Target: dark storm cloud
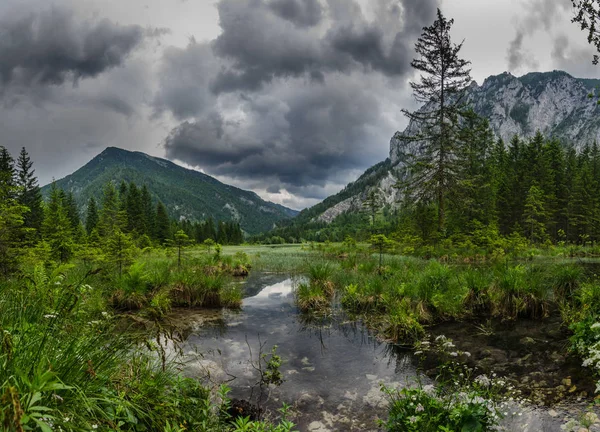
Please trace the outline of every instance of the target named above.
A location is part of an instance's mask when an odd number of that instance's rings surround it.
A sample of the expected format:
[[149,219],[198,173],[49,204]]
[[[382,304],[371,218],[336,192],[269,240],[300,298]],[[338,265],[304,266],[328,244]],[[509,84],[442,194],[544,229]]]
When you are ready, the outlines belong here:
[[269,3],[269,8],[279,16],[301,27],[311,27],[319,24],[323,16],[323,8],[319,0],[271,0]]
[[212,106],[214,98],[209,88],[209,82],[216,74],[220,67],[213,55],[211,47],[206,43],[199,43],[192,39],[186,48],[171,47],[166,49],[163,55],[163,61],[159,72],[160,88],[153,101],[157,115],[165,110],[170,110],[177,119],[185,119],[201,113],[205,108]]
[[120,26],[107,20],[102,20],[95,22],[84,22],[76,19],[73,13],[63,8],[54,7],[50,9],[23,14],[5,15],[0,21],[0,87],[42,85],[59,85],[67,81],[95,77],[109,69],[122,65],[128,54],[143,40],[144,32],[140,26]]
[[261,0],[221,0],[218,6],[222,33],[214,42],[214,51],[217,56],[230,60],[234,66],[223,69],[213,83],[212,89],[216,93],[240,90],[256,91],[264,84],[276,78],[296,77],[316,71],[348,73],[359,68],[382,72],[389,76],[401,76],[409,72],[413,45],[423,26],[431,21],[437,4],[435,0],[403,1],[379,0],[373,3],[377,18],[369,21],[356,2],[349,0],[329,0],[328,29],[325,33],[309,29],[299,28],[272,11],[272,5]]
[[[269,91],[239,99],[240,120],[225,121],[221,116],[213,112],[194,121],[183,123],[172,132],[165,142],[167,156],[201,167],[211,174],[249,180],[270,179],[263,186],[272,190],[284,188],[290,191],[301,191],[308,185],[324,186],[328,181],[342,177],[346,180],[348,172],[363,168],[380,160],[378,149],[386,148],[389,137],[375,130],[380,121],[380,106],[376,96],[370,89],[356,88],[356,80],[348,78],[337,80],[325,86],[315,86],[307,82],[297,81],[290,85],[281,85]],[[382,146],[370,145],[372,139]]]
[[[323,198],[331,192],[328,185],[346,183],[367,167],[385,158],[390,137],[396,127],[385,115],[391,86],[400,90],[411,72],[410,63],[414,55],[413,46],[423,27],[433,22],[437,6],[436,0],[404,1],[380,0],[369,3],[369,15],[353,0],[329,0],[325,2],[257,0],[222,0],[217,4],[222,33],[209,44],[192,43],[185,49],[171,49],[164,55],[159,89],[155,101],[157,114],[169,110],[178,119],[187,120],[172,130],[164,144],[167,156],[204,169],[207,173],[241,181],[272,193],[284,189],[305,198]],[[212,92],[207,92],[207,81]]]

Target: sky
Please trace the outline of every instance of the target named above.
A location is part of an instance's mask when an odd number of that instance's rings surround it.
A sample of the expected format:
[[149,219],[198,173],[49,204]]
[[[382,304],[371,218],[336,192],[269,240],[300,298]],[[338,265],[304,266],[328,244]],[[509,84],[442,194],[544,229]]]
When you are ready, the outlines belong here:
[[41,184],[69,175],[109,146],[141,151],[205,172],[226,183],[257,192],[262,197],[298,210],[313,205],[342,188],[371,166],[387,158],[391,135],[407,126],[401,110],[417,108],[408,83],[416,77],[409,64],[414,57],[413,47],[424,26],[432,25],[438,7],[455,22],[451,33],[455,43],[465,42],[460,54],[472,63],[472,76],[480,85],[486,77],[508,71],[518,76],[533,71],[564,70],[578,77],[600,77],[600,69],[592,65],[593,50],[587,45],[586,36],[572,21],[571,0],[1,0],[0,5],[0,143],[16,156],[24,145],[32,157]]

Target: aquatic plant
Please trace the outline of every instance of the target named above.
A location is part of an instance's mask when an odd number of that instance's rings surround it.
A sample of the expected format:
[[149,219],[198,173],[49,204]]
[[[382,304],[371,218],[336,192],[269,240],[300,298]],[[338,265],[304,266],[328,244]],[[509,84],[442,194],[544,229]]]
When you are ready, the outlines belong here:
[[301,312],[313,312],[322,313],[327,311],[330,307],[330,301],[324,291],[322,285],[314,284],[310,283],[299,283],[295,291],[296,303]]
[[584,273],[583,269],[580,265],[574,264],[568,264],[566,265],[561,265],[553,267],[551,277],[551,281],[554,291],[555,298],[558,300],[570,300],[580,287],[583,279]]

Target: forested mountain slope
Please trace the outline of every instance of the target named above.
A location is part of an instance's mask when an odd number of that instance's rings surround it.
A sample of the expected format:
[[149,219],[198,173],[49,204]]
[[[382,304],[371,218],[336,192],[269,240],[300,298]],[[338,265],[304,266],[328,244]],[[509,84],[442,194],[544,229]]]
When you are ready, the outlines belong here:
[[[161,200],[167,207],[171,217],[188,219],[194,221],[212,217],[217,220],[229,221],[236,220],[240,222],[242,229],[251,234],[269,230],[279,221],[295,216],[297,212],[277,204],[265,201],[253,192],[243,190],[223,183],[198,171],[187,169],[164,159],[153,157],[140,152],[133,152],[113,147],[109,147],[76,172],[62,179],[56,181],[57,186],[73,193],[80,208],[84,208],[90,197],[100,198],[102,189],[106,183],[112,181],[118,186],[122,181],[135,183],[140,186],[146,184],[154,200]],[[50,187],[46,186],[42,190],[46,195]]]
[[[481,116],[488,119],[496,137],[501,138],[507,143],[516,135],[523,138],[532,137],[539,130],[548,138],[556,138],[565,144],[569,143],[580,149],[585,145],[600,140],[600,106],[595,102],[600,80],[574,78],[565,72],[554,71],[545,73],[530,73],[521,77],[516,77],[509,73],[505,73],[487,78],[481,86],[474,82],[470,86],[467,97],[468,104]],[[388,160],[371,168],[358,180],[347,187],[342,191],[300,214],[297,224],[308,220],[330,222],[343,213],[360,211],[370,190],[377,189],[387,204],[395,204],[398,191],[393,186],[396,182],[407,153],[412,152],[401,141],[402,134],[415,132],[416,125],[410,124],[405,131],[396,133],[390,143],[390,155]]]

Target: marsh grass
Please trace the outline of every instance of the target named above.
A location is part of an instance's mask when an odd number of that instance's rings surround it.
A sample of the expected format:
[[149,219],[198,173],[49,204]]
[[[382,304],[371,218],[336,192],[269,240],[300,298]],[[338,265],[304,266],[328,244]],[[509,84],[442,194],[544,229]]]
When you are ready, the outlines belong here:
[[[42,265],[35,266],[21,276],[0,282],[0,411],[0,431],[21,432],[26,430],[55,431],[122,431],[207,430],[230,431],[238,430],[221,413],[228,401],[224,398],[221,406],[198,380],[180,377],[178,358],[166,359],[163,345],[149,341],[152,336],[138,326],[130,326],[124,315],[116,314],[110,306],[116,293],[123,296],[123,303],[139,297],[145,302],[144,316],[158,321],[167,314],[172,305],[172,284],[189,283],[191,288],[189,295],[203,304],[238,305],[241,298],[239,291],[227,285],[223,274],[213,276],[184,271],[176,272],[168,265],[151,266],[164,261],[153,257],[133,267],[119,280],[98,270],[91,271],[82,266],[72,265],[48,268]],[[247,426],[257,431],[288,430],[266,422],[255,424],[251,422]]]

